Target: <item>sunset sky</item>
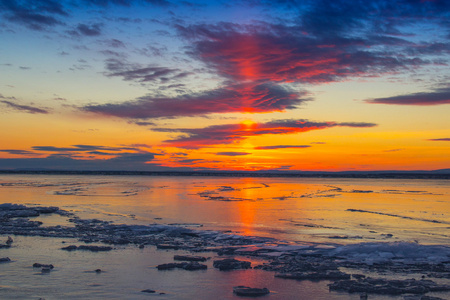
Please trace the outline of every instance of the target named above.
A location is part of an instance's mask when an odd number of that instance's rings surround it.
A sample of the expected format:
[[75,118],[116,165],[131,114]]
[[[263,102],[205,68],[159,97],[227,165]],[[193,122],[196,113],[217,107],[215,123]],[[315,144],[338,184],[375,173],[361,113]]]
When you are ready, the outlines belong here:
[[135,170],[159,171],[172,170],[245,170],[310,171],[380,170],[429,170],[450,168],[450,1],[444,0],[333,0],[238,0],[234,1],[116,0],[0,0],[0,169]]

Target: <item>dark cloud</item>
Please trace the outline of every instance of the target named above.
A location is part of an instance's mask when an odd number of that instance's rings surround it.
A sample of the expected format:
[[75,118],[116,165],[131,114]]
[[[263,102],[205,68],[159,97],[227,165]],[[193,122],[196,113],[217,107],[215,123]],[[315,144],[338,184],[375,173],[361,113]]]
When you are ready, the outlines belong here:
[[43,146],[33,146],[32,149],[36,151],[53,152],[59,152],[63,153],[72,152],[77,152],[98,151],[117,151],[134,150],[138,150],[134,147],[110,147],[91,145],[74,145],[71,147],[65,147]]
[[114,57],[122,59],[125,59],[128,55],[124,52],[120,52],[109,50],[101,50],[100,53],[104,54],[106,56]]
[[95,24],[89,24],[91,25],[83,24],[79,24],[76,28],[76,29],[71,32],[71,33],[75,35],[94,36],[98,36],[102,34],[101,29],[103,26],[103,24],[97,23]]
[[0,0],[0,13],[3,13],[6,19],[12,22],[27,26],[29,28],[35,30],[43,30],[51,26],[63,24],[57,17],[68,16],[67,12],[60,1],[46,0]]
[[196,116],[214,113],[249,112],[253,113],[264,112],[283,111],[287,109],[293,109],[309,99],[304,92],[297,92],[287,87],[267,83],[258,85],[250,84],[244,84],[234,85],[200,93],[184,95],[172,98],[156,97],[146,96],[134,101],[115,104],[88,105],[82,108],[82,110],[97,113],[109,116],[137,119],[157,118],[187,116]]
[[[138,0],[83,0],[81,1],[85,3],[91,5],[106,7],[110,5],[116,5],[129,7],[130,6],[134,3],[139,2]],[[166,0],[141,0],[145,3],[152,5],[165,7],[166,6],[170,6],[171,4],[172,3]]]
[[391,149],[385,150],[382,152],[395,152],[402,151],[405,149],[399,148],[397,149]]
[[129,63],[123,60],[115,59],[107,59],[105,68],[108,72],[105,73],[106,76],[111,77],[121,77],[127,81],[134,81],[143,83],[147,82],[151,82],[166,83],[170,81],[177,81],[192,74],[193,73],[182,71],[179,69],[155,66],[144,66],[137,64]]
[[360,127],[358,128],[367,127],[373,127],[377,125],[373,123],[359,122],[340,122],[342,123],[337,123],[337,126],[352,127]]
[[161,57],[162,56],[166,53],[168,52],[168,48],[165,46],[160,46],[158,47],[154,45],[150,45],[146,47],[141,49],[139,49],[137,50],[139,54],[141,54],[149,57],[153,57],[157,56]]
[[167,76],[172,76],[172,74],[180,70],[172,69],[164,67],[146,67],[148,68],[143,68],[107,74],[110,77],[118,76],[123,78],[124,80],[131,81],[136,81],[143,82],[161,80],[167,80]]
[[363,29],[368,32],[376,32],[380,34],[400,35],[405,34],[402,30],[402,26],[413,24],[419,21],[428,22],[444,23],[448,17],[450,8],[448,1],[442,0],[432,1],[412,0],[392,0],[388,1],[378,0],[338,0],[334,1],[320,0],[314,0],[310,1],[300,1],[304,4],[302,7],[302,14],[299,22],[306,33],[318,36],[339,36],[348,35],[356,31],[360,31]]
[[428,141],[450,141],[450,138],[438,138],[436,139],[428,139]]
[[158,6],[170,6],[171,4],[171,2],[164,0],[143,0],[147,3]]
[[254,149],[261,150],[272,150],[279,149],[296,148],[308,148],[312,146],[308,145],[274,145],[272,146],[259,146],[254,148]]
[[204,160],[202,159],[181,159],[176,161],[178,162],[176,163],[189,164],[199,162]]
[[249,155],[252,153],[244,152],[219,152],[215,153],[216,155],[225,156],[242,156]]
[[0,101],[0,102],[5,104],[9,107],[14,109],[15,110],[27,113],[36,114],[48,114],[49,112],[48,110],[31,106],[27,105],[22,105],[5,100]]
[[[152,170],[156,167],[149,164],[159,154],[146,151],[140,148],[150,148],[145,144],[123,145],[117,147],[79,144],[68,147],[42,146],[36,146],[32,147],[32,151],[25,150],[3,149],[0,152],[5,152],[10,154],[26,156],[40,156],[47,155],[46,157],[32,158],[22,158],[0,159],[0,165],[2,169],[11,169],[15,168],[24,169],[44,169],[67,170]],[[95,156],[103,156],[101,160]],[[160,168],[157,165],[156,169]]]
[[400,95],[391,97],[381,98],[377,98],[365,100],[365,102],[370,103],[384,104],[401,105],[421,105],[423,106],[430,105],[450,104],[450,87],[445,88],[438,88],[431,92],[423,92],[404,95]]
[[273,134],[292,134],[335,127],[373,127],[377,125],[373,123],[348,123],[326,122],[317,122],[305,120],[295,120],[289,119],[287,120],[276,120],[264,123],[215,125],[203,128],[183,129],[185,128],[158,128],[152,129],[153,131],[173,133],[179,133],[183,134],[174,139],[165,141],[166,145],[182,148],[191,149],[196,149],[219,144],[229,144],[241,141],[249,137],[254,136]]
[[[134,4],[144,3],[153,6],[167,7],[171,5],[171,2],[164,0],[82,0],[69,1],[44,0],[0,0],[0,14],[4,15],[5,19],[11,22],[23,25],[34,30],[45,30],[56,25],[64,25],[63,18],[68,17],[70,10],[65,7],[69,4],[85,10],[85,6],[95,6],[106,7],[110,5],[124,6],[128,7]],[[101,24],[79,24],[76,29],[68,32],[73,35],[96,36],[101,34]]]
[[347,32],[357,27],[362,27],[362,20],[366,19],[370,9],[370,1],[365,1],[367,5],[363,5],[363,1],[355,0],[357,1],[333,1],[319,0],[307,10],[307,14],[305,12],[301,21],[304,29],[308,32],[317,35],[335,35],[341,32]]
[[173,153],[170,155],[175,156],[188,156],[188,154],[183,152],[176,152],[178,153]]
[[105,45],[109,47],[118,48],[124,48],[126,47],[124,43],[121,41],[117,39],[112,39],[104,41]]
[[138,143],[140,144],[135,144],[123,145],[121,146],[136,148],[152,148],[153,146],[148,144],[144,144]]
[[135,124],[139,126],[154,126],[157,124],[153,122],[141,121],[136,121],[134,122],[129,122],[127,123],[134,124]]
[[154,158],[154,154],[150,153],[121,153],[112,158],[106,159],[83,159],[66,155],[57,154],[42,158],[30,158],[0,159],[0,163],[1,169],[40,169],[63,170],[74,170],[113,171],[148,171],[162,169],[158,166],[150,163]]
[[109,152],[99,151],[90,151],[86,152],[86,153],[94,155],[107,156],[115,156],[118,154],[116,153]]
[[29,151],[25,150],[11,149],[0,149],[0,152],[3,152],[16,155],[34,155],[37,153]]
[[81,1],[89,5],[101,6],[105,7],[109,5],[113,5],[128,6],[126,7],[131,6],[131,4],[135,1],[133,0],[83,0]]

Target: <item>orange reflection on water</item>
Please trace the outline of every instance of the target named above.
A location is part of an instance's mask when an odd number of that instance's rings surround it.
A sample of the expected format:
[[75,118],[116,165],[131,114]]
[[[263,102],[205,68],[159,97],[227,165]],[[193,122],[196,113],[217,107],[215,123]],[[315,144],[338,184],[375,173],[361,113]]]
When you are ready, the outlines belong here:
[[261,231],[270,230],[277,230],[286,225],[286,220],[291,218],[288,216],[294,215],[304,217],[305,213],[303,210],[304,201],[298,199],[299,195],[308,194],[310,186],[297,183],[283,184],[283,189],[281,190],[274,184],[267,185],[259,179],[243,178],[237,188],[233,193],[233,197],[246,200],[240,201],[232,202],[237,212],[238,222],[240,226],[239,232],[246,235],[261,235]]

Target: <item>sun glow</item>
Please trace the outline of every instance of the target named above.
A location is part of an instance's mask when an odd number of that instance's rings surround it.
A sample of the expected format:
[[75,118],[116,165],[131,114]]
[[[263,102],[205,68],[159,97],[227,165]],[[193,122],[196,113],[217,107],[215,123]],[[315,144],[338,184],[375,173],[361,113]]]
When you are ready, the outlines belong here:
[[246,131],[250,131],[256,127],[257,123],[251,120],[245,120],[240,123],[240,124],[243,130],[244,129]]

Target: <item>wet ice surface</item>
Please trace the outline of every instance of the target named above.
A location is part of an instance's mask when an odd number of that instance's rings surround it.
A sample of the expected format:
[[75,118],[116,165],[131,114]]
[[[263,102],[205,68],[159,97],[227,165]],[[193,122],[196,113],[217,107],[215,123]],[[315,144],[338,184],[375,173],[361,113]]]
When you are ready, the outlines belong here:
[[[300,289],[304,299],[359,299],[359,293],[350,294],[345,291],[329,291],[330,280],[313,281],[285,279],[273,276],[280,272],[316,272],[318,267],[332,272],[335,263],[341,271],[350,274],[365,274],[375,278],[430,279],[437,284],[448,284],[448,264],[442,267],[443,262],[450,260],[448,246],[449,228],[448,183],[444,181],[407,181],[359,180],[287,179],[173,178],[53,176],[0,176],[0,204],[9,202],[25,204],[29,206],[58,206],[79,218],[49,213],[29,218],[32,222],[40,221],[43,228],[62,226],[67,236],[56,238],[41,237],[42,233],[34,237],[13,236],[14,242],[11,248],[0,249],[0,257],[10,257],[14,262],[0,264],[0,293],[6,299],[15,295],[25,299],[45,298],[50,299],[90,297],[89,298],[141,299],[155,296],[170,299],[210,299],[222,294],[224,299],[240,298],[232,293],[232,286],[266,287],[275,292],[263,297],[275,299],[296,299]],[[173,262],[173,255],[192,251],[193,240],[183,239],[194,234],[207,241],[199,253],[209,257],[207,270],[195,271],[182,270],[157,271],[156,265]],[[151,223],[159,238],[137,235],[125,246],[97,234],[101,227],[117,232],[130,229],[143,231]],[[221,272],[212,267],[212,262],[219,257],[219,247],[224,254],[252,261],[255,269]],[[113,245],[114,249],[105,253],[85,251],[64,251],[59,248],[71,245],[83,245],[85,240],[94,245]],[[31,267],[35,262],[55,264],[55,269],[45,274]],[[183,231],[184,235],[177,250],[156,249],[158,243],[172,245]],[[403,296],[370,295],[369,299],[403,299]],[[97,231],[89,229],[82,236],[76,226],[92,226]],[[141,295],[143,289],[151,289],[165,294]],[[426,294],[449,299],[449,293],[429,292]],[[137,246],[147,242],[142,250]],[[252,239],[248,236],[266,237]],[[96,268],[105,272],[95,273]],[[0,240],[7,241],[5,234]]]
[[[311,243],[288,243],[269,238],[251,237],[212,231],[207,231],[171,225],[128,225],[93,219],[82,219],[71,213],[57,210],[53,207],[28,207],[16,204],[0,204],[0,226],[2,233],[15,234],[0,246],[2,254],[9,255],[2,259],[1,266],[5,271],[0,290],[5,298],[43,296],[56,299],[61,298],[141,298],[143,290],[149,290],[171,299],[211,298],[217,291],[225,296],[221,299],[230,299],[236,296],[228,293],[231,286],[241,286],[249,283],[269,286],[272,291],[270,297],[282,299],[293,299],[297,297],[312,299],[347,299],[340,291],[350,292],[358,286],[382,299],[378,294],[382,290],[382,294],[418,294],[434,292],[442,296],[450,296],[450,287],[448,283],[450,276],[450,247],[399,242],[395,243],[367,243],[348,245],[319,245]],[[168,264],[160,263],[179,259],[156,249],[168,249],[206,255],[212,259],[208,264],[190,263],[176,263],[177,267],[191,274],[186,265],[202,266],[191,276],[177,273],[177,281],[167,284],[160,283],[158,279],[164,278],[156,270],[166,270]],[[37,212],[48,214],[55,213],[69,217],[69,222],[75,223],[75,227],[57,226],[44,226],[27,218]],[[229,256],[231,261],[240,263],[224,278],[215,269],[217,261],[226,261]],[[394,279],[365,277],[369,271],[384,274],[388,271]],[[206,275],[210,282],[200,290],[191,286],[195,280],[204,280]],[[279,279],[295,279],[300,282],[288,286],[280,284]],[[307,290],[297,292],[298,285],[305,285],[304,280],[312,280]],[[16,285],[21,286],[24,279],[35,288],[16,289]],[[51,281],[30,276],[52,276]],[[139,288],[149,281],[152,288]],[[71,285],[67,287],[67,280],[70,276]],[[94,273],[98,282],[92,283]],[[399,280],[398,275],[410,277]],[[252,263],[254,269],[246,272]],[[343,273],[340,268],[351,270]],[[206,257],[197,260],[207,262]],[[140,277],[146,273],[151,277]],[[334,291],[327,292],[327,286]],[[236,256],[245,260],[235,260]],[[270,271],[263,274],[259,270]],[[422,279],[426,277],[439,280]],[[180,282],[184,288],[179,289]],[[100,254],[108,251],[108,255]],[[81,257],[74,253],[82,253]],[[276,272],[274,276],[268,272]]]

